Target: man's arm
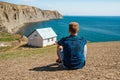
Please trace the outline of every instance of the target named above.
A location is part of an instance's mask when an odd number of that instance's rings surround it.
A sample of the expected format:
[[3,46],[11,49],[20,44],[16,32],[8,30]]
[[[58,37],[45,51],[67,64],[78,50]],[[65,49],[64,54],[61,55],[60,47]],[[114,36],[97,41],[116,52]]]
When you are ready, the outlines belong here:
[[63,48],[63,47],[58,44],[57,45],[57,55],[59,60],[61,60],[59,53]]

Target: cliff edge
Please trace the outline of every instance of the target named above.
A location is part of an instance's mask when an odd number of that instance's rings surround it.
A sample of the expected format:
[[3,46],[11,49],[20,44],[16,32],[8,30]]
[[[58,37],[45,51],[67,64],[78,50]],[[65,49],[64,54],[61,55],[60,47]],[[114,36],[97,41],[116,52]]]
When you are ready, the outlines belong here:
[[38,22],[42,21],[46,21],[52,19],[62,18],[62,15],[57,11],[43,10],[35,7],[23,5],[18,5],[4,2],[0,2],[0,31],[5,32],[13,33],[17,33],[17,32],[24,24],[25,23]]

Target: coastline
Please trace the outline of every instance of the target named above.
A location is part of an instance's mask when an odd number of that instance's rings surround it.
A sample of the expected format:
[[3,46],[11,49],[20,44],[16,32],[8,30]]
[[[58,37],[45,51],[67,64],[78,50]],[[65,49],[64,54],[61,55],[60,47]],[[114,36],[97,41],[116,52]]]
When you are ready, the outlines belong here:
[[[37,28],[40,28],[49,27],[49,26],[53,28],[53,29],[57,34],[58,35],[57,39],[60,40],[62,37],[69,36],[68,31],[68,27],[67,27],[70,22],[75,21],[79,23],[80,25],[81,30],[80,32],[82,33],[77,34],[80,36],[78,37],[83,37],[90,41],[95,42],[99,42],[97,41],[101,42],[116,41],[120,41],[120,34],[119,30],[120,22],[119,24],[120,18],[108,18],[110,17],[106,18],[102,17],[103,18],[95,17],[96,18],[92,17],[91,18],[85,17],[75,17],[77,16],[71,17],[72,16],[68,17],[65,17],[64,15],[63,19],[59,20],[52,20],[41,23],[43,24],[39,23],[41,24],[38,23],[34,25],[34,24],[27,27],[25,31],[25,35],[27,35],[31,33],[32,31],[33,30]],[[112,23],[109,23],[110,22]]]
[[94,42],[89,41],[86,43],[109,43],[120,42],[120,41],[106,41]]
[[101,45],[105,44],[109,44],[109,43],[114,45],[114,43],[119,43],[119,48],[120,46],[120,41],[105,41],[103,42],[87,42],[87,44],[95,44],[93,45],[97,44],[101,44]]
[[[22,35],[26,36],[22,33],[24,32],[24,28],[28,27],[30,24],[40,23],[45,22],[51,20],[56,20],[56,18],[54,19],[50,19],[41,21],[30,22],[21,24],[20,26],[22,26],[18,29],[17,29],[16,33]],[[62,19],[63,17],[59,18],[57,18],[58,19]]]

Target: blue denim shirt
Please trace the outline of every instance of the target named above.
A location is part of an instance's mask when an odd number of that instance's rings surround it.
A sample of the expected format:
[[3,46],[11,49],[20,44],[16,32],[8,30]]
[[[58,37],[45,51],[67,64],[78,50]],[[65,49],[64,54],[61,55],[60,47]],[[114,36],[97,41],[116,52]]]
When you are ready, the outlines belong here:
[[75,69],[82,68],[85,64],[84,48],[84,47],[87,42],[87,40],[83,38],[79,38],[78,36],[69,35],[71,36],[65,37],[63,38],[59,41],[58,42],[59,45],[63,46],[63,51],[64,55],[63,62],[64,66],[68,68],[69,69]]

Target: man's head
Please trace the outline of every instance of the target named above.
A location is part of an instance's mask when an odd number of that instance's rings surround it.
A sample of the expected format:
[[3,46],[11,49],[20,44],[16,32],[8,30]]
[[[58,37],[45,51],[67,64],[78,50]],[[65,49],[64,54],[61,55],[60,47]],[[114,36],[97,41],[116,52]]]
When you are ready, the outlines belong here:
[[79,29],[79,24],[76,22],[71,22],[69,25],[69,31],[71,35],[76,35],[78,33]]

